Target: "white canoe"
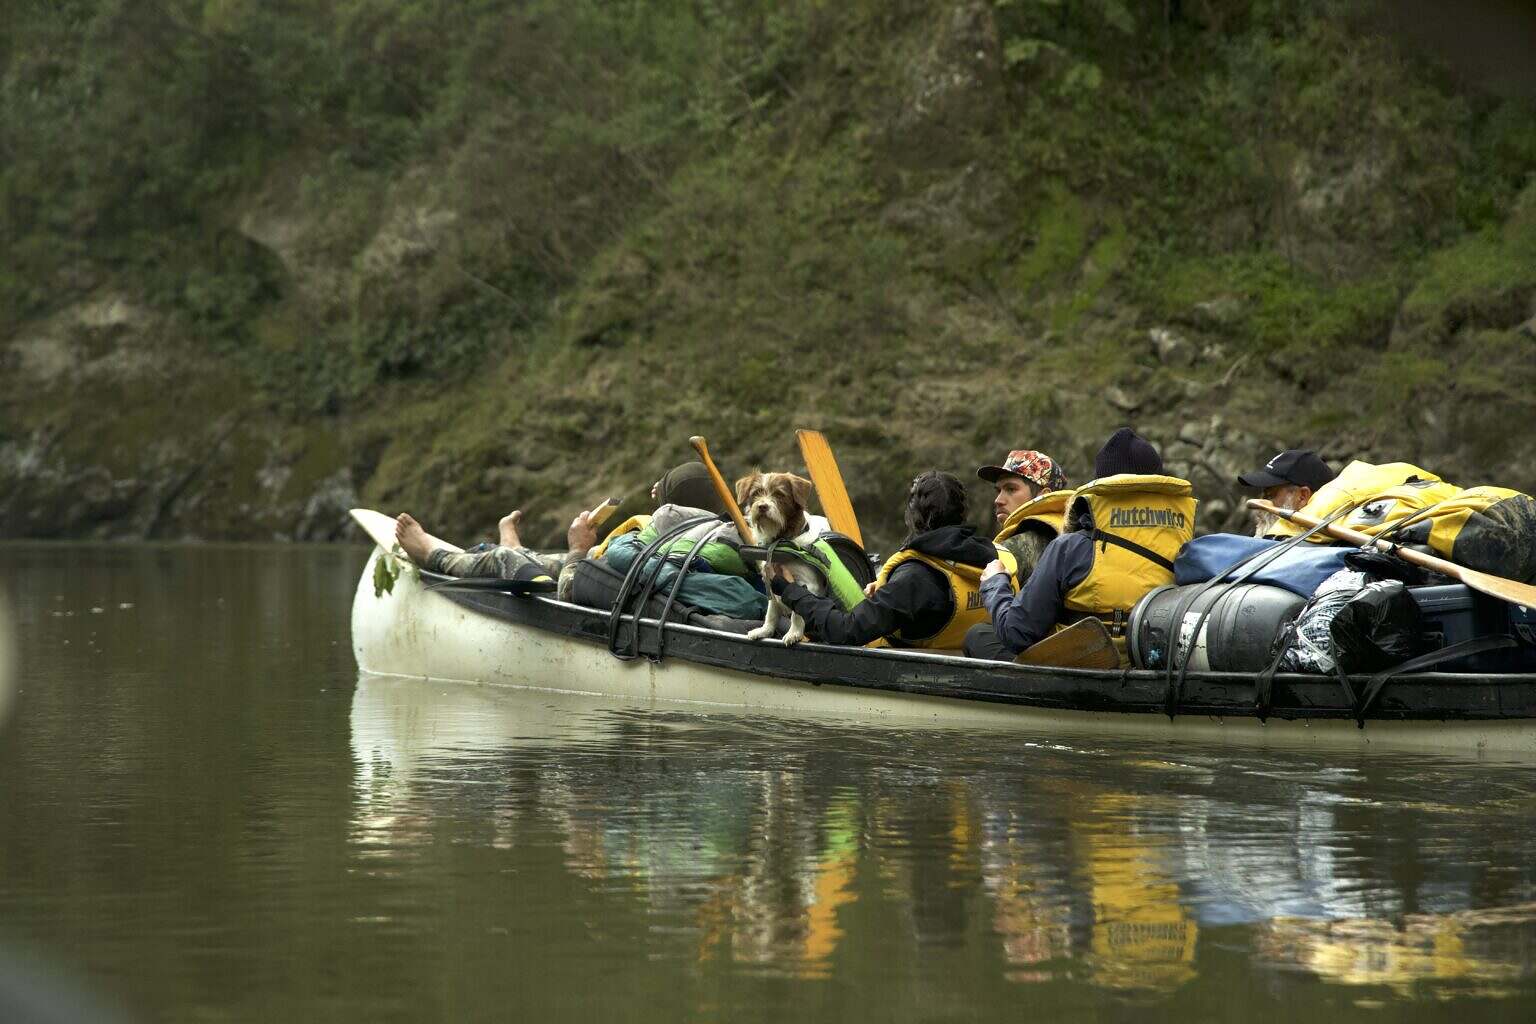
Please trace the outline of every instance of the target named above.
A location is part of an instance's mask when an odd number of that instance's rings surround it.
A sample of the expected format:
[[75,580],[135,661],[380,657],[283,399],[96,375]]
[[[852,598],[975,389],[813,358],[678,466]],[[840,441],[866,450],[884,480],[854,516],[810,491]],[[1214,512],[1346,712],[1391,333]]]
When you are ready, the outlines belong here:
[[[1536,675],[1484,677],[1427,672],[1393,681],[1361,727],[1335,679],[1284,675],[1275,677],[1273,706],[1262,720],[1253,709],[1253,679],[1230,673],[1189,673],[1173,715],[1169,715],[1163,672],[1127,670],[1107,672],[1014,665],[912,651],[844,648],[807,642],[790,649],[777,640],[749,641],[742,635],[671,621],[663,627],[653,619],[635,618],[546,598],[487,591],[427,590],[436,577],[418,570],[394,547],[392,518],[358,508],[351,515],[377,544],[358,583],[352,610],[353,649],[360,670],[379,675],[479,683],[706,708],[711,706],[911,727],[998,728],[1260,745],[1412,750],[1536,759]],[[642,656],[622,661],[609,650],[610,627],[614,622]]]

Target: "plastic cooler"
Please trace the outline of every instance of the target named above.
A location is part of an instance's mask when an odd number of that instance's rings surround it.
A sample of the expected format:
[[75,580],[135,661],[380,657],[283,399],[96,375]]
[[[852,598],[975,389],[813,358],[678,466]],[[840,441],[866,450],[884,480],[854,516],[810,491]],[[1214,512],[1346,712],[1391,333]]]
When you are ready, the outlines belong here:
[[1487,635],[1509,634],[1521,641],[1519,647],[1502,649],[1453,660],[1434,667],[1433,671],[1489,673],[1536,672],[1536,610],[1513,605],[1479,593],[1462,584],[1411,588],[1410,592],[1421,610],[1428,647],[1433,649]]

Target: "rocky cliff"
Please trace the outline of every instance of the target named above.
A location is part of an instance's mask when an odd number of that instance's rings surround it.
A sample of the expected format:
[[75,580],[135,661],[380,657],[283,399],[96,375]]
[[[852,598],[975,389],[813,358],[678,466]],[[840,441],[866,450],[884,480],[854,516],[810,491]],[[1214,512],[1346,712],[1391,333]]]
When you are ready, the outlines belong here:
[[413,511],[438,533],[479,536],[514,504],[527,509],[531,538],[552,537],[578,506],[644,485],[705,433],[726,471],[797,464],[793,428],[817,426],[831,437],[868,535],[888,546],[909,476],[931,466],[962,474],[1020,444],[1049,450],[1079,478],[1108,430],[1135,423],[1198,488],[1206,529],[1237,522],[1235,474],[1281,447],[1313,445],[1331,459],[1413,459],[1462,484],[1536,485],[1536,108],[1518,71],[1427,44],[1425,4],[976,0],[946,3],[543,3],[362,0],[336,9],[238,0],[140,5],[82,2],[20,6],[0,53],[0,536],[335,539],[352,504]]

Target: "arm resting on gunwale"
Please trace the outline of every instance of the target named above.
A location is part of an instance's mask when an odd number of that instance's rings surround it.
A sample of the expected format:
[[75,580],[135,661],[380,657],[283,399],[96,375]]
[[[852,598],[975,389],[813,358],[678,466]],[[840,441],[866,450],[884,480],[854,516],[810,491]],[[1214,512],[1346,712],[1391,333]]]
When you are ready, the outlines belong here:
[[800,585],[776,580],[772,585],[785,604],[806,621],[808,634],[819,641],[837,645],[860,646],[913,625],[935,629],[941,627],[951,613],[948,589],[936,572],[920,563],[907,563],[897,568],[884,585],[850,611],[843,611],[832,597],[815,595]]
[[1016,654],[1050,634],[1062,615],[1064,595],[1085,578],[1092,565],[1093,556],[1091,535],[1087,533],[1069,533],[1061,536],[1047,545],[1034,569],[1017,595],[1011,591],[1007,574],[996,575],[982,583],[981,592],[999,640]]

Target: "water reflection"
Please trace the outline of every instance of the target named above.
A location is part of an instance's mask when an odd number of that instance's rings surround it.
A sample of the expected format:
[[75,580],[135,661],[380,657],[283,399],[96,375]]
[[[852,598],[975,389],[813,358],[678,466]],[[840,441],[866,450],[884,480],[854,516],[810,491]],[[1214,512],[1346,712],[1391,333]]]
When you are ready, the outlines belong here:
[[1256,943],[1256,956],[1279,969],[1308,972],[1336,983],[1359,986],[1385,986],[1401,997],[1412,997],[1424,989],[1436,996],[1466,993],[1494,995],[1514,990],[1513,983],[1530,975],[1531,942],[1536,933],[1536,902],[1490,910],[1465,910],[1448,913],[1408,915],[1396,922],[1365,918],[1326,920],[1283,918],[1266,924]]
[[1528,826],[1532,775],[1526,770],[1378,758],[1311,760],[1305,755],[1101,750],[984,733],[920,734],[763,717],[699,716],[572,697],[363,677],[351,711],[357,794],[350,841],[364,861],[387,851],[396,869],[410,850],[442,842],[445,823],[463,840],[530,855],[547,850],[587,894],[558,908],[581,916],[590,934],[604,934],[614,915],[636,909],[649,921],[649,956],[714,969],[817,980],[888,964],[938,962],[958,952],[971,983],[984,974],[999,984],[1159,1001],[1209,977],[1228,992],[1302,976],[1329,985],[1368,986],[1396,999],[1462,994],[1531,996],[1536,927],[1536,840]]
[[1088,958],[1096,982],[1118,989],[1172,990],[1192,978],[1198,926],[1183,907],[1178,886],[1169,872],[1171,836],[1142,832],[1135,826],[1135,812],[1175,812],[1174,801],[1156,797],[1140,798],[1128,793],[1099,794],[1089,799],[1084,818],[1073,828],[1080,863],[1092,905],[1092,933]]
[[4,579],[0,577],[0,726],[4,725],[11,700],[12,691],[15,684],[15,652],[14,621]]

